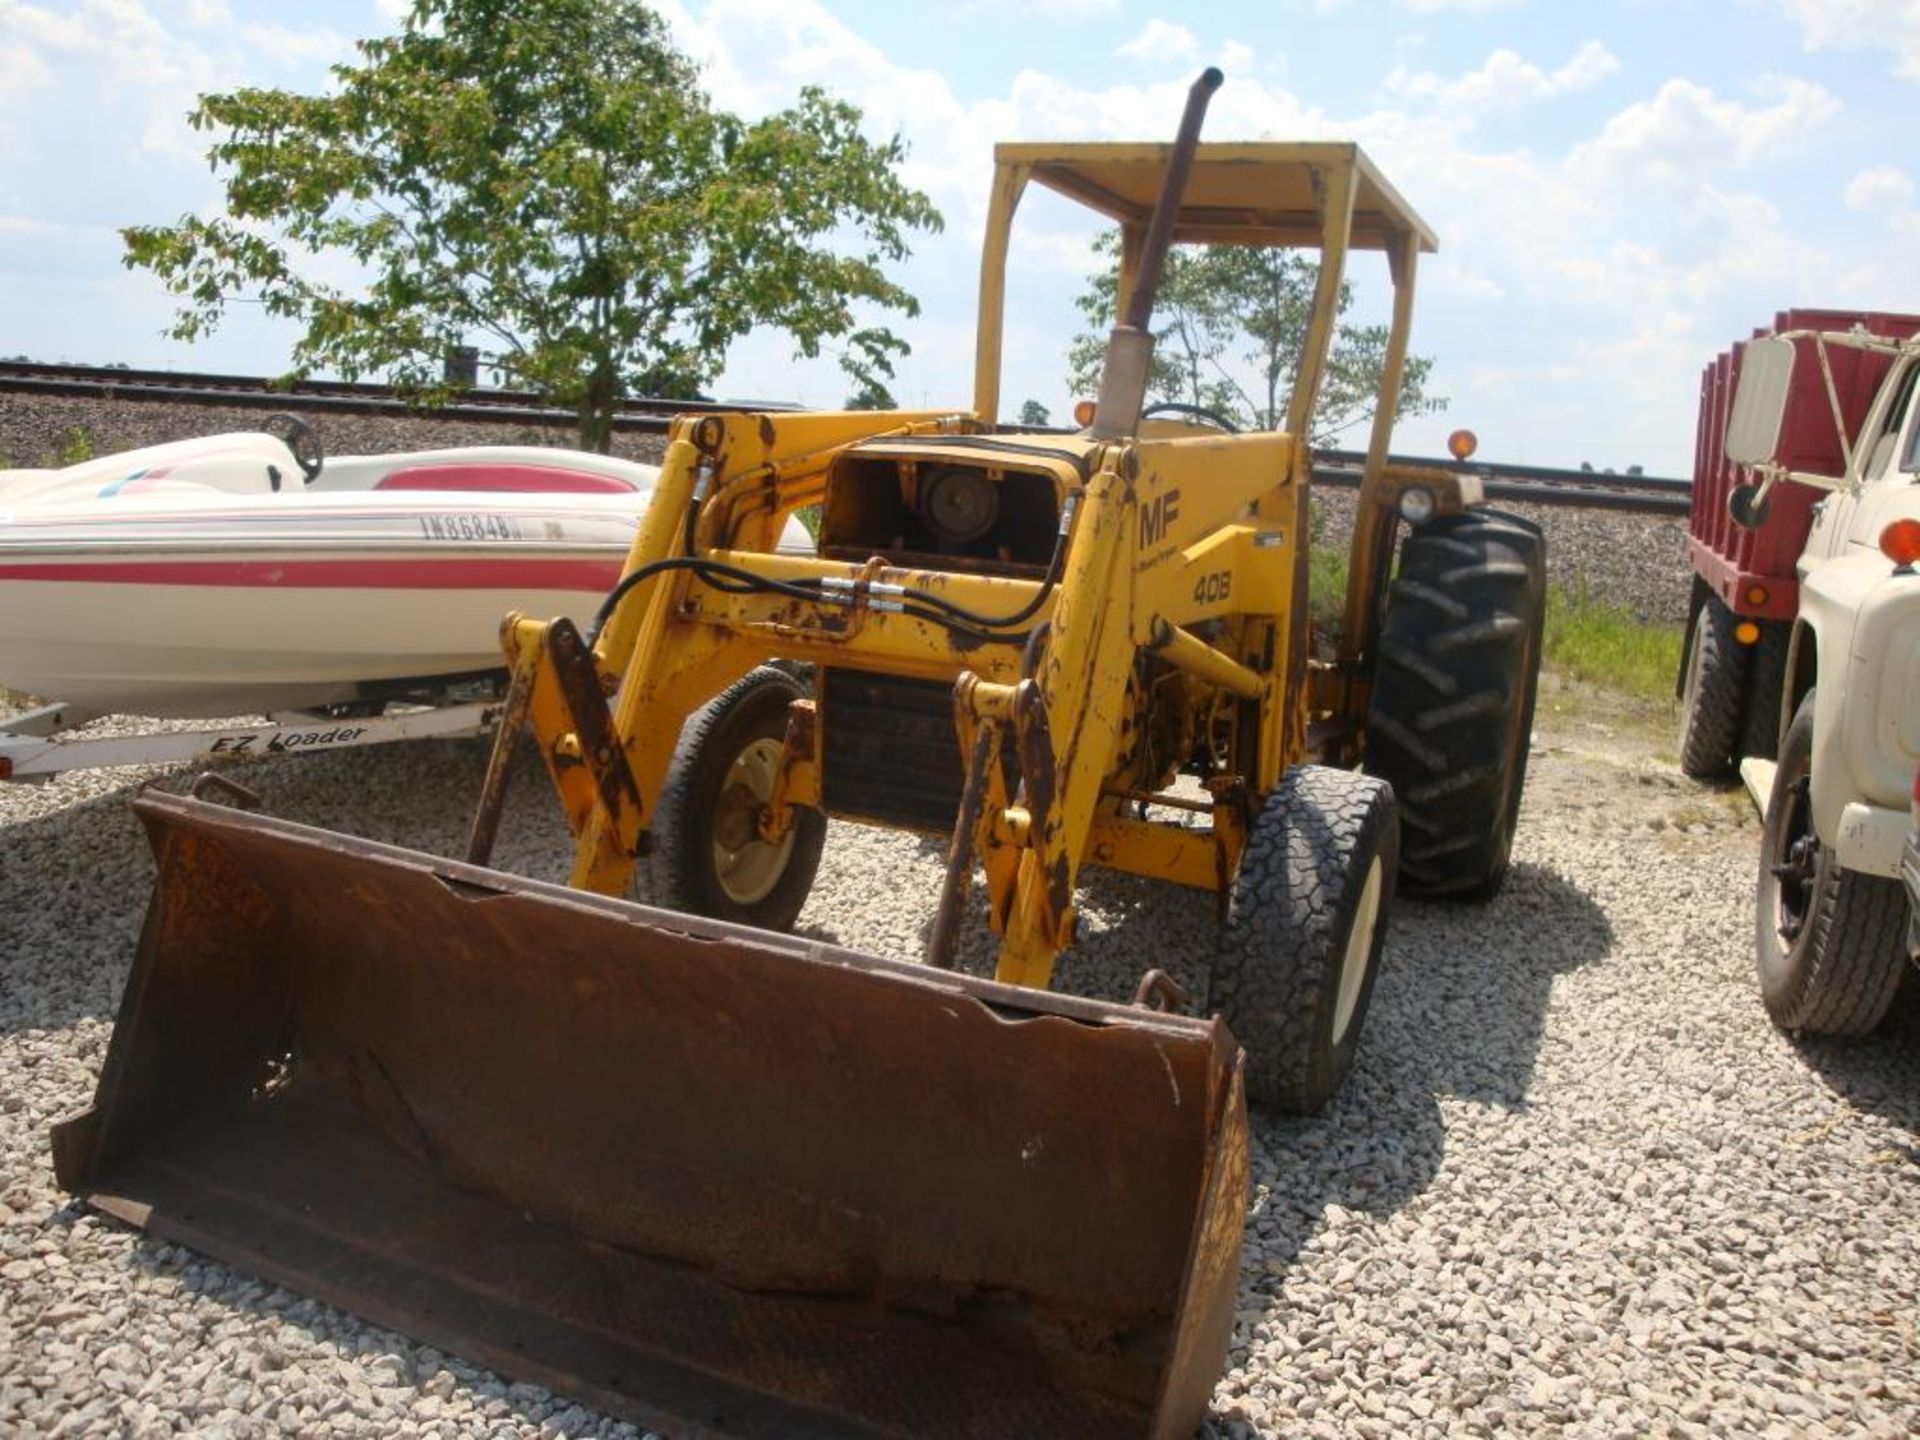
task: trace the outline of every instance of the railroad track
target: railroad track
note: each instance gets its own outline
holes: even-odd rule
[[[574,423],[574,411],[551,405],[534,391],[474,390],[455,402],[426,410],[385,384],[304,379],[283,384],[272,379],[201,373],[8,361],[0,363],[0,393],[273,410],[289,409],[363,415],[416,415],[429,412],[437,418],[505,423],[558,425]],[[740,408],[712,401],[630,398],[622,401],[613,422],[616,429],[664,434],[675,414]],[[757,401],[758,408],[779,408]]]
[[[7,394],[367,415],[419,415],[423,409],[382,384],[303,379],[286,385],[258,377],[9,361],[0,363],[0,394]],[[1395,455],[1396,460],[1480,477],[1488,498],[1552,506],[1664,516],[1685,516],[1690,508],[1691,482],[1678,478],[1605,474],[1555,468]],[[528,425],[573,424],[574,412],[548,404],[535,392],[477,389],[428,413],[442,419]],[[622,399],[612,422],[616,431],[664,434],[675,414],[742,409],[739,402],[637,398]],[[1364,463],[1362,452],[1326,449],[1316,453],[1314,481],[1337,488],[1358,488]],[[754,401],[753,409],[786,408],[770,402]]]
[[[1392,461],[1480,477],[1487,498],[1561,507],[1600,510],[1656,516],[1687,516],[1691,508],[1691,480],[1647,475],[1627,475],[1556,468],[1394,455]],[[1364,466],[1364,452],[1323,449],[1316,452],[1313,474],[1315,483],[1337,488],[1358,489]]]

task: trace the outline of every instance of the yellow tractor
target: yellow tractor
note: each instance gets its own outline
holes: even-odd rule
[[[1539,532],[1481,508],[1470,478],[1387,461],[1425,226],[1352,144],[1197,144],[1214,71],[1197,81],[1175,144],[1001,145],[987,224],[973,405],[945,412],[717,413],[678,421],[624,577],[589,628],[511,615],[502,628],[511,684],[466,863],[433,858],[157,792],[136,801],[161,861],[155,900],[94,1109],[55,1133],[60,1178],[100,1208],[459,1351],[677,1432],[740,1435],[1189,1435],[1200,1420],[1228,1346],[1247,1176],[1246,1099],[1298,1112],[1321,1106],[1353,1062],[1394,890],[1488,895],[1505,875],[1525,764],[1545,593]],[[1321,266],[1284,432],[1240,435],[1223,415],[1145,408],[1154,294],[1171,243],[1314,247]],[[1016,205],[1033,184],[1079,201],[1121,228],[1120,315],[1091,422],[1075,434],[1030,434],[997,425],[1005,266]],[[1395,294],[1335,653],[1316,658],[1307,615],[1311,424],[1351,249],[1384,252]],[[1191,1003],[1155,971],[1128,1005],[1048,993],[1055,956],[1075,941],[1077,882],[1093,864],[1214,892],[1224,915],[1207,998]],[[948,836],[948,872],[922,957],[871,957],[788,936],[821,861],[827,815]],[[568,888],[485,869],[515,747],[530,733],[577,839]],[[993,981],[952,968],[976,870],[998,947]],[[778,553],[784,520],[818,506],[818,555]],[[662,907],[619,899],[649,854]]]

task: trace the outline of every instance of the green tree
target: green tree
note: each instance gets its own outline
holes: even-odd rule
[[[429,401],[447,395],[441,361],[453,346],[484,338],[485,365],[577,411],[581,444],[604,450],[621,393],[694,394],[715,375],[730,341],[757,327],[784,329],[809,358],[830,346],[855,384],[884,382],[905,345],[885,327],[860,323],[864,312],[918,313],[916,301],[884,269],[907,256],[911,232],[940,228],[938,211],[894,174],[905,146],[864,138],[857,109],[809,87],[791,108],[750,123],[714,108],[659,18],[638,0],[415,0],[397,35],[358,42],[358,63],[336,66],[327,94],[249,88],[202,96],[190,120],[213,137],[208,160],[225,185],[225,215],[124,229],[126,265],[152,269],[183,302],[168,333],[190,341],[217,327],[230,303],[247,300],[306,327],[292,357],[297,375],[323,366],[351,376],[378,372]],[[342,256],[364,274],[364,286],[337,282]]]
[[[1047,407],[1036,400],[1028,399],[1023,404],[1020,411],[1019,423],[1023,425],[1041,427],[1047,426],[1050,422],[1050,413]]]
[[[1155,304],[1155,345],[1148,400],[1185,403],[1215,410],[1245,428],[1276,429],[1284,423],[1295,370],[1305,340],[1317,275],[1317,262],[1302,252],[1247,246],[1176,247],[1168,254]],[[1362,326],[1338,318],[1312,429],[1313,444],[1329,444],[1351,427],[1371,417],[1385,358],[1388,330],[1384,325]],[[1109,330],[1115,322],[1120,233],[1110,229],[1095,240],[1095,251],[1105,262],[1076,302],[1091,329],[1074,338],[1069,351],[1070,383],[1077,394],[1095,393]],[[1409,354],[1404,366],[1397,418],[1444,408],[1446,401],[1425,395],[1432,359]],[[1343,285],[1336,312],[1343,317],[1352,302],[1351,285]]]
[[[896,400],[886,385],[876,376],[869,376],[856,385],[843,404],[846,410],[890,410],[899,408]]]

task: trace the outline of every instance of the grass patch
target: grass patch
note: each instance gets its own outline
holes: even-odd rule
[[[1331,634],[1337,633],[1342,623],[1348,582],[1350,552],[1346,544],[1315,542],[1308,551],[1309,579],[1309,611],[1314,626]]]
[[[1566,678],[1655,702],[1671,703],[1684,637],[1680,624],[1643,621],[1626,606],[1592,597],[1584,587],[1550,586],[1543,642],[1543,667]],[[1337,633],[1342,619],[1350,555],[1343,536],[1319,541],[1309,551],[1309,603],[1314,626],[1329,635]]]
[[[72,425],[63,429],[55,450],[42,457],[42,466],[46,468],[60,468],[95,459],[98,451],[96,438],[90,428],[84,425]]]
[[[1543,645],[1543,666],[1566,677],[1655,701],[1671,701],[1684,638],[1680,625],[1643,621],[1625,606],[1593,598],[1583,590],[1555,586],[1550,588]]]

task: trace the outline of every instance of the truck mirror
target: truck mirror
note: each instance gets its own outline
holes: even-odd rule
[[[1771,496],[1762,493],[1762,486],[1742,485],[1733,488],[1728,497],[1727,507],[1730,516],[1736,525],[1749,530],[1757,530],[1763,525],[1770,511]]]
[[[1790,340],[1774,337],[1749,341],[1740,361],[1740,372],[1726,436],[1725,456],[1741,466],[1769,463],[1775,456],[1795,359],[1795,344]]]

